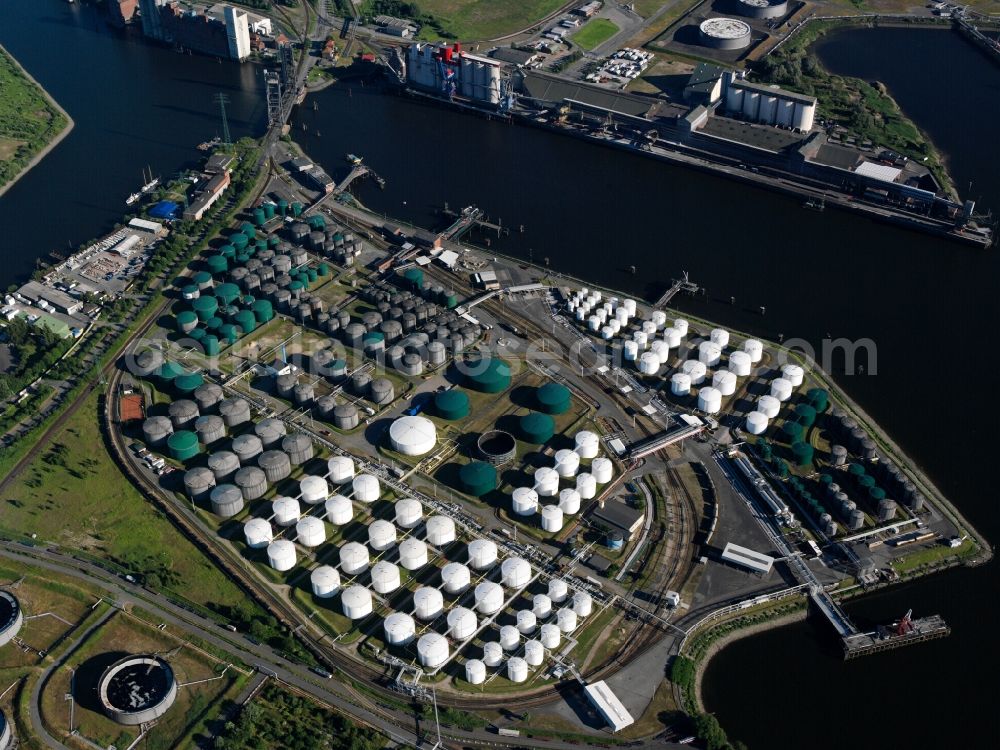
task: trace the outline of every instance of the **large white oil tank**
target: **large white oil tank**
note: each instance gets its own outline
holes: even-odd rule
[[[406,569],[411,571],[416,570],[428,563],[428,553],[426,544],[422,541],[413,537],[408,537],[399,543],[399,550],[400,564]]]
[[[641,331],[646,335],[646,339],[647,343],[651,341],[657,329],[657,325],[651,320],[647,320],[642,323],[641,327]]]
[[[329,458],[327,464],[329,481],[338,484],[343,484],[349,482],[354,478],[355,470],[354,462],[350,457],[338,455]]]
[[[511,625],[504,625],[500,630],[499,640],[502,647],[505,651],[514,651],[520,646],[520,634],[516,627]]]
[[[345,525],[351,521],[353,517],[353,506],[350,500],[342,495],[337,494],[327,499],[324,505],[328,521],[337,526],[341,526]]]
[[[804,376],[804,371],[802,367],[795,364],[790,363],[782,366],[781,370],[783,378],[789,381],[793,387],[797,387],[802,384]]]
[[[622,306],[628,313],[630,317],[634,317],[637,313],[637,304],[636,300],[627,298],[622,301]]]
[[[474,594],[475,605],[477,610],[483,614],[490,615],[497,613],[503,607],[504,599],[503,589],[497,584],[489,581],[485,581],[480,583],[475,587]]]
[[[547,505],[542,507],[541,514],[541,525],[543,530],[550,533],[555,533],[561,530],[564,522],[563,511],[556,505]]]
[[[444,591],[451,595],[456,595],[466,590],[470,584],[471,580],[471,573],[469,569],[466,565],[456,562],[448,562],[441,570],[441,575]]]
[[[486,678],[486,665],[482,660],[476,659],[468,659],[465,664],[466,681],[473,685],[483,684]]]
[[[443,594],[436,588],[424,586],[417,589],[414,594],[414,612],[416,617],[424,621],[429,621],[434,619],[442,613],[443,609]]]
[[[674,320],[672,326],[678,333],[682,338],[688,335],[689,329],[689,322],[685,319],[679,318]]]
[[[415,636],[415,624],[413,619],[407,614],[400,612],[393,612],[385,618],[383,625],[384,629],[385,641],[388,645],[405,646],[412,642]]]
[[[297,541],[305,547],[316,547],[322,544],[326,541],[326,533],[324,525],[320,518],[313,516],[307,516],[300,519],[296,525],[296,529]]]
[[[582,500],[593,499],[596,495],[597,484],[593,475],[589,472],[581,472],[576,479],[576,489]]]
[[[575,319],[579,322],[585,322],[587,318],[588,308],[582,305],[580,305],[575,309],[574,313]]]
[[[591,468],[591,473],[598,484],[606,484],[612,480],[614,472],[614,468],[610,459],[606,457],[601,457],[594,459]]]
[[[714,388],[718,389],[722,396],[726,396],[734,394],[736,389],[737,381],[736,375],[728,370],[718,370],[713,374],[712,385]]]
[[[559,498],[559,507],[565,515],[573,515],[579,512],[581,504],[581,495],[576,489],[568,488],[560,491]]]
[[[749,433],[755,435],[759,435],[765,432],[768,426],[768,417],[763,413],[759,411],[751,411],[746,418],[746,428]]]
[[[422,456],[434,449],[436,442],[436,427],[431,420],[423,416],[403,416],[396,419],[389,428],[389,438],[392,448],[403,455],[412,456]]]
[[[455,541],[456,537],[456,533],[454,521],[450,518],[446,516],[435,515],[429,518],[426,523],[425,528],[426,539],[431,546],[440,547],[449,544]]]
[[[352,485],[354,493],[354,499],[364,503],[371,503],[376,501],[379,497],[381,492],[380,487],[379,480],[375,477],[369,474],[362,474],[355,477],[352,481]]]
[[[650,353],[654,354],[657,358],[658,363],[661,365],[665,364],[669,360],[670,352],[670,348],[667,342],[658,338],[650,343]]]
[[[339,589],[341,581],[339,573],[335,568],[327,565],[323,565],[314,569],[310,575],[310,580],[313,594],[318,598],[329,598],[335,595]]]
[[[638,365],[638,369],[641,374],[648,376],[655,376],[658,372],[661,364],[659,356],[652,351],[642,353],[639,359]]]
[[[750,375],[752,370],[752,362],[750,354],[744,351],[738,350],[733,352],[729,355],[728,368],[734,375],[741,377],[745,377]]]
[[[761,360],[763,353],[763,344],[760,340],[754,339],[746,339],[743,344],[743,351],[749,355],[753,363],[757,363]]]
[[[532,488],[524,487],[515,488],[512,494],[512,509],[514,513],[519,516],[529,516],[533,515],[537,512],[538,500],[538,495]]]
[[[719,389],[709,386],[700,389],[698,393],[698,408],[703,411],[709,414],[717,413],[721,408],[722,395]]]
[[[769,419],[776,418],[780,410],[781,403],[778,399],[771,395],[763,395],[758,399],[757,410],[764,414]]]
[[[615,312],[615,320],[619,322],[623,326],[627,325],[629,319],[629,315],[627,311],[622,307],[618,307]]]
[[[484,570],[492,566],[495,562],[497,558],[497,546],[493,541],[486,539],[476,539],[469,543],[467,550],[468,562],[473,569],[480,570]]]
[[[502,582],[505,587],[517,589],[522,588],[527,585],[531,578],[531,568],[529,563],[523,558],[517,556],[513,556],[503,560],[501,567],[501,572]]]
[[[702,363],[707,367],[713,367],[717,366],[721,358],[721,347],[710,341],[704,341],[699,344],[698,351],[698,361]]]
[[[568,585],[563,579],[557,578],[553,578],[549,580],[548,589],[548,596],[552,603],[560,604],[565,601],[568,595]]]
[[[388,549],[395,545],[396,539],[396,527],[391,523],[383,519],[379,519],[372,522],[368,528],[368,536],[369,544],[375,551],[383,551]]]
[[[413,498],[402,498],[395,503],[395,524],[401,528],[408,529],[413,528],[419,524],[422,519],[422,506],[420,502]]]
[[[552,623],[542,624],[540,631],[540,640],[544,647],[550,650],[558,648],[561,638],[561,633],[557,624]]]
[[[623,356],[626,361],[634,361],[638,358],[639,346],[634,340],[626,340],[623,345]]]
[[[587,591],[577,591],[573,596],[573,611],[580,617],[586,617],[590,615],[592,611],[592,597]]]
[[[710,341],[715,344],[721,349],[724,349],[729,344],[730,336],[729,332],[727,330],[719,328],[711,329],[710,336]]]
[[[611,340],[617,332],[614,325],[609,324],[601,327],[600,332],[602,339],[607,340]],[[611,321],[611,323],[617,323],[617,321]]]
[[[380,595],[384,595],[392,592],[399,588],[401,584],[401,579],[399,568],[394,564],[384,560],[380,560],[372,566],[371,574],[373,590]]]
[[[478,626],[478,621],[475,614],[467,608],[463,607],[456,607],[449,612],[447,618],[447,623],[452,639],[461,641],[469,638],[474,634]]]
[[[363,545],[357,542],[347,542],[339,548],[340,569],[347,575],[354,576],[364,572],[368,568],[369,562],[369,553],[367,548]]]
[[[577,432],[574,438],[575,444],[575,450],[580,457],[584,459],[592,459],[596,457],[599,450],[600,440],[597,434],[588,430],[582,430]]]
[[[648,345],[649,335],[644,331],[640,330],[633,333],[633,340],[637,344],[639,351],[644,351]]]
[[[525,609],[517,611],[516,620],[516,626],[519,632],[523,634],[530,634],[534,632],[537,626],[537,617],[532,610]]]
[[[365,587],[361,585],[352,585],[343,591],[341,598],[342,611],[345,616],[352,620],[362,619],[372,613],[373,609],[372,598],[370,591]]]
[[[447,661],[449,654],[449,650],[448,643],[445,637],[439,634],[431,632],[423,635],[417,640],[417,648],[418,658],[422,666],[426,668],[435,668],[440,666]]]
[[[542,665],[545,655],[543,644],[538,640],[533,639],[526,641],[524,648],[524,658],[528,665],[536,667]]]
[[[493,667],[497,667],[503,662],[504,656],[502,647],[498,641],[490,641],[483,644],[483,661],[486,666]]]
[[[574,477],[579,468],[581,456],[573,450],[567,449],[561,449],[555,453],[555,468],[558,475],[563,478],[570,478]]]
[[[270,542],[267,548],[267,553],[270,566],[275,570],[282,572],[290,570],[295,565],[296,559],[296,553],[293,543],[287,540],[281,539]]]
[[[303,477],[299,484],[302,501],[311,505],[318,504],[324,502],[327,498],[329,490],[326,480],[321,477],[312,475]]]
[[[552,601],[550,597],[545,594],[535,594],[532,599],[532,611],[538,618],[545,619],[551,614],[552,608]]]
[[[512,657],[507,662],[507,676],[510,681],[516,683],[521,683],[527,680],[529,671],[527,662],[522,657]]]
[[[663,341],[668,345],[670,349],[677,349],[680,345],[682,340],[682,336],[678,330],[675,327],[671,326],[664,329],[663,334]]]
[[[274,537],[270,523],[266,519],[260,518],[252,518],[244,524],[244,533],[247,545],[251,548],[258,549],[268,546]]]
[[[600,328],[602,323],[601,318],[595,314],[591,314],[586,320],[588,329],[593,332],[597,332]]]
[[[281,496],[277,496],[272,503],[272,511],[274,515],[274,520],[278,525],[287,527],[295,524],[298,520],[300,516],[300,507],[298,501],[292,498]]]
[[[707,373],[707,368],[706,364],[697,360],[687,360],[681,366],[681,372],[688,375],[692,386],[700,385],[704,380]]]
[[[569,607],[560,609],[557,613],[557,625],[562,633],[568,634],[574,631],[577,626],[577,613]]]
[[[652,310],[650,318],[651,321],[657,329],[662,328],[666,323],[666,316],[665,312],[658,310]]]
[[[550,467],[541,467],[536,470],[534,474],[535,485],[534,489],[539,496],[546,497],[554,496],[558,493],[559,483],[559,475],[556,470]]]
[[[691,375],[681,372],[676,372],[671,377],[671,391],[674,396],[689,396],[691,387]]]
[[[793,391],[793,387],[791,382],[785,378],[776,378],[771,382],[770,391],[770,395],[782,402],[787,401],[791,396]]]

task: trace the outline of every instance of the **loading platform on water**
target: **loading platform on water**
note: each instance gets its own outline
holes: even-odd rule
[[[916,619],[911,618],[910,611],[900,621],[889,626],[880,628],[873,632],[861,633],[857,632],[842,639],[845,659],[851,659],[870,654],[879,653],[912,644],[949,636],[951,629],[939,614]]]
[[[666,290],[662,296],[654,303],[654,307],[659,308],[665,307],[678,293],[683,292],[691,294],[695,294],[701,291],[701,288],[696,284],[690,281],[688,273],[685,270],[682,274],[682,278],[673,280],[672,286]]]
[[[455,220],[442,234],[443,238],[449,240],[457,240],[474,226],[496,231],[498,236],[508,233],[508,229],[485,218],[483,212],[480,208],[471,205],[464,208],[459,212],[452,211],[447,205],[441,210],[441,214]]]

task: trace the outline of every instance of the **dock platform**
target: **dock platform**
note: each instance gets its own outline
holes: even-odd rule
[[[882,652],[908,645],[948,636],[951,632],[950,628],[939,614],[908,621],[907,631],[902,633],[881,630],[865,633],[858,633],[847,636],[842,639],[845,660]]]

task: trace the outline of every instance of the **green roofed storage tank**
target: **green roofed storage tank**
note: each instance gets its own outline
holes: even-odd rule
[[[270,321],[274,316],[273,307],[270,301],[265,299],[258,299],[253,302],[252,309],[258,323],[264,323]]]
[[[245,266],[250,259],[250,254],[245,251],[245,252],[238,254],[235,259],[237,266]],[[249,248],[246,249],[249,250]]]
[[[274,218],[276,211],[276,207],[274,203],[268,201],[262,205],[264,210],[266,219]]]
[[[462,490],[472,496],[479,497],[497,488],[497,471],[493,465],[483,462],[472,462],[461,467],[459,474]]]
[[[253,312],[249,310],[242,310],[234,316],[233,321],[241,330],[244,335],[245,335],[253,331],[257,326],[257,322]]]
[[[466,377],[471,387],[484,393],[498,393],[504,391],[510,386],[511,378],[511,372],[509,364],[503,360],[495,357],[466,361],[465,365],[467,373]]]
[[[254,226],[251,222],[245,221],[241,223],[240,230],[248,239],[254,239],[256,236],[256,230]]]
[[[231,244],[225,244],[219,248],[219,254],[228,259],[234,259],[238,250]],[[243,235],[237,235],[241,237]]]
[[[210,334],[206,334],[202,341],[205,354],[211,356],[219,354],[220,348],[219,340],[217,336]]]
[[[314,230],[321,231],[325,229],[325,220],[323,216],[319,214],[314,215],[309,217],[307,221],[308,225]]]
[[[859,486],[865,489],[869,489],[876,486],[875,478],[867,474],[857,478],[857,482]]]
[[[801,424],[788,420],[782,425],[782,431],[786,439],[790,442],[798,441],[802,436],[804,429]]]
[[[263,208],[256,208],[253,212],[253,218],[254,224],[258,227],[262,227],[266,220],[266,216],[265,212]]]
[[[245,249],[249,243],[249,239],[245,234],[241,233],[236,233],[230,236],[230,242],[234,249],[238,252]]]
[[[554,434],[554,420],[548,415],[536,412],[532,412],[520,418],[519,425],[522,439],[529,443],[538,444],[546,443]]]
[[[802,403],[796,406],[795,411],[798,421],[806,430],[814,424],[817,416],[816,411],[811,405]]]
[[[194,274],[192,278],[193,282],[201,288],[212,285],[212,275],[204,271],[201,271]]]
[[[201,341],[206,334],[206,330],[200,327],[196,327],[188,333],[188,337],[196,341]]]
[[[218,301],[216,297],[206,295],[198,298],[192,302],[193,309],[199,320],[206,321],[215,316],[218,309]]]
[[[329,264],[323,262],[318,265],[317,270],[318,276],[323,277],[327,276],[329,273]]]
[[[200,295],[200,290],[197,284],[192,283],[184,286],[181,291],[184,299],[189,300],[197,299]]]
[[[168,361],[161,365],[157,372],[158,377],[167,382],[171,382],[178,376],[184,373],[183,368],[175,362]]]
[[[814,453],[814,449],[812,445],[801,441],[797,441],[791,445],[792,454],[796,462],[800,466],[806,466],[812,463]]]
[[[184,333],[188,333],[196,327],[197,323],[197,315],[192,311],[186,310],[177,314],[176,321],[177,331]]]
[[[309,276],[307,271],[303,270],[296,274],[295,278],[304,285],[308,285],[309,281]]]
[[[199,451],[199,442],[196,433],[188,430],[181,430],[170,435],[167,441],[167,446],[171,455],[175,460],[182,461],[186,461],[196,455]]]
[[[229,265],[227,259],[221,255],[214,255],[206,259],[206,264],[209,272],[215,275],[221,275],[227,272]]]
[[[288,200],[281,198],[283,199],[279,199],[277,206],[278,207],[278,211],[282,216],[286,216],[289,206]]]
[[[877,504],[877,503],[886,498],[886,493],[883,489],[876,486],[872,486],[868,491],[869,498]]]
[[[419,268],[414,267],[406,270],[404,274],[404,278],[412,289],[419,289],[423,282],[424,278],[423,271]]]
[[[271,248],[275,248],[280,244],[281,240],[278,235],[271,235],[267,241],[267,246]]]
[[[435,410],[439,416],[445,419],[454,421],[467,417],[470,411],[470,402],[467,394],[455,389],[437,393],[434,400]]]
[[[571,403],[571,393],[567,387],[561,384],[554,382],[549,382],[536,389],[535,397],[540,410],[549,414],[562,414],[569,410]]]
[[[204,380],[201,374],[196,372],[192,373],[185,373],[175,378],[173,382],[174,386],[181,394],[186,395],[192,393],[197,388],[204,384]]]
[[[453,293],[446,293],[442,299],[442,303],[446,308],[450,309],[454,309],[458,304],[458,298],[457,294]]]
[[[224,323],[221,318],[216,316],[211,318],[205,322],[205,326],[208,331],[218,331],[219,327]]]
[[[851,476],[856,480],[866,474],[865,468],[862,464],[852,463],[849,467],[848,471]]]
[[[240,295],[240,291],[238,286],[232,283],[225,283],[218,286],[215,291],[215,295],[222,305],[229,305],[235,301]]]
[[[293,202],[291,205],[292,213],[294,217],[300,216],[302,211],[303,207],[301,202]]]
[[[218,330],[218,335],[229,344],[235,343],[239,337],[238,329],[233,325],[227,323],[220,326]]]
[[[315,282],[318,276],[317,271],[313,268],[309,268],[306,272],[307,278],[309,282]]]
[[[807,394],[807,402],[819,413],[825,411],[828,405],[829,399],[828,391],[822,388],[811,388]]]

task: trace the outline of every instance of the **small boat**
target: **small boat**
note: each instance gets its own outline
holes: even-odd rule
[[[825,210],[825,199],[818,199],[810,198],[801,205],[805,208],[821,212]]]
[[[133,193],[129,195],[126,201],[126,205],[131,206],[141,198],[141,193]]]
[[[346,154],[346,160],[351,164],[355,166],[360,165],[363,159],[364,158],[351,153]]]

